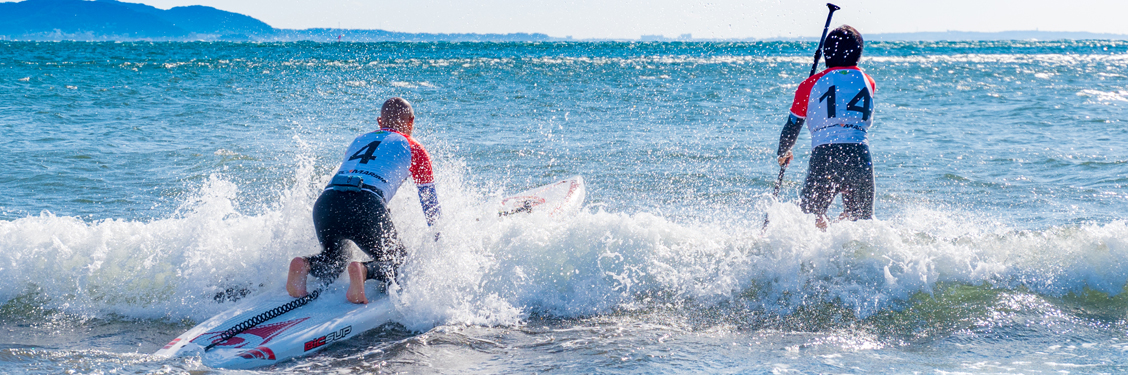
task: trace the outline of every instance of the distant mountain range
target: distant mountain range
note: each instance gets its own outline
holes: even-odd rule
[[[28,0],[14,3],[0,3],[0,37],[19,40],[91,40],[95,41],[118,40],[250,40],[259,35],[269,35],[275,32],[274,28],[252,17],[204,6],[177,7],[165,10],[141,4],[104,0],[89,1],[79,0]]]
[[[291,29],[277,29],[252,17],[205,6],[184,6],[164,10],[143,4],[122,2],[114,0],[26,0],[13,3],[0,3],[0,40],[58,41],[63,40],[94,41],[310,41],[326,42],[339,41],[359,42],[404,41],[420,42],[443,41],[461,42],[468,41],[572,41],[572,37],[558,38],[538,33],[488,34],[444,34],[408,33],[379,30],[333,29],[323,28],[297,30]],[[948,31],[865,35],[867,41],[892,41],[987,40],[1128,39],[1128,35],[1074,32],[1020,31],[988,33]],[[642,36],[641,41],[715,41],[715,39],[696,39],[687,33],[674,38],[652,35]],[[749,38],[729,41],[748,41],[763,40]],[[788,40],[815,40],[815,38],[796,38]]]
[[[375,30],[324,29],[277,29],[252,17],[205,6],[176,7],[165,10],[142,4],[105,0],[27,0],[13,3],[0,3],[0,40],[25,40],[48,41],[68,40],[93,41],[290,41],[306,40],[326,42],[331,41],[545,41],[556,39],[544,34],[420,34]]]

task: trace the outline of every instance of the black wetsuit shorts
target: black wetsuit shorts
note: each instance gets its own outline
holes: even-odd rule
[[[851,143],[842,144],[827,144],[818,146],[813,149],[809,164],[809,170],[802,190],[801,205],[803,212],[825,215],[836,195],[841,194],[846,218],[850,220],[872,219],[875,193],[875,182],[872,163],[867,144]]]
[[[365,263],[367,269],[367,278],[390,282],[394,277],[395,270],[404,260],[407,251],[399,240],[388,211],[382,199],[374,193],[367,191],[346,191],[327,189],[319,197],[313,206],[313,221],[322,250],[320,254],[308,258],[310,265],[310,274],[327,282],[334,280],[343,270],[350,258],[345,241],[350,241],[375,260]]]

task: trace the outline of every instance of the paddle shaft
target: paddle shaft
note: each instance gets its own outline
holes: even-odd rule
[[[830,3],[826,3],[829,11],[824,28],[820,37],[819,43],[814,56],[814,60],[808,77],[815,75],[819,61],[822,56],[822,51],[824,43],[833,15],[833,13],[842,8]]]
[[[834,12],[842,8],[830,3],[826,3],[829,11],[815,54],[809,77],[813,76],[816,72],[820,58],[822,57],[822,51],[824,43]],[[773,198],[778,199],[779,193],[783,180],[787,166],[786,164],[781,166],[780,171],[773,190]],[[766,228],[769,222],[768,214],[766,212],[762,230]]]

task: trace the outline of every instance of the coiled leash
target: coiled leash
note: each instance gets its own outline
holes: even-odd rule
[[[298,298],[283,305],[279,306],[255,316],[236,325],[225,331],[220,335],[219,339],[214,341],[209,345],[204,348],[205,352],[247,330],[304,305],[318,298],[321,292],[320,288],[315,290],[306,296]]]

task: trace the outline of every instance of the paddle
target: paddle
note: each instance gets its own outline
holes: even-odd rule
[[[827,5],[829,12],[827,18],[816,52],[814,56],[814,61],[809,76],[813,76],[816,72],[819,60],[822,55],[822,49],[831,21],[834,12],[842,8],[828,2]]]
[[[809,76],[813,76],[816,72],[819,61],[822,56],[822,47],[830,25],[833,15],[833,13],[842,8],[830,3],[826,3],[829,11],[814,57],[813,64]],[[775,184],[773,192],[773,198],[777,200],[787,166],[786,164],[781,166],[780,171]],[[769,223],[769,217],[766,212],[762,228],[762,232],[765,230]]]

